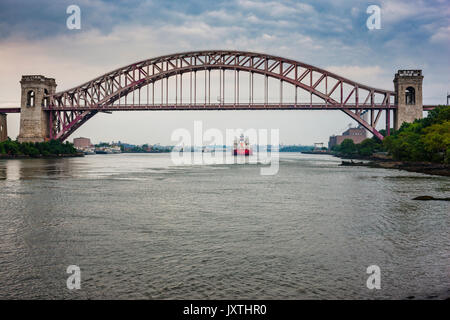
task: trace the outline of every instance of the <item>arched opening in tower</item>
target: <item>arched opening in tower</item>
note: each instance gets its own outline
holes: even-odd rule
[[[415,89],[412,87],[408,87],[405,92],[405,98],[406,104],[410,105],[414,105],[415,103]]]

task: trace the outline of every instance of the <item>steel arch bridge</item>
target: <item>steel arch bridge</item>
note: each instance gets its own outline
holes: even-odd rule
[[[265,54],[241,51],[218,51],[212,50],[188,52],[162,56],[134,63],[112,71],[76,87],[47,96],[48,103],[42,108],[49,113],[50,139],[65,140],[80,126],[99,112],[105,112],[135,110],[290,110],[294,109],[309,110],[341,110],[377,137],[383,140],[383,135],[375,129],[382,112],[386,111],[386,129],[389,135],[390,111],[397,109],[393,101],[396,95],[394,91],[379,89],[358,83],[317,67],[293,60]],[[274,90],[269,90],[270,81],[279,82]],[[212,92],[218,92],[217,101],[211,101]],[[246,74],[243,81],[242,73]]]

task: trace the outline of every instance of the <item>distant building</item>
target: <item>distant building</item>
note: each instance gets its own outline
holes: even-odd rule
[[[143,150],[147,152],[151,152],[152,150],[152,146],[146,144],[145,143],[142,147]]]
[[[366,131],[366,129],[359,127],[357,128],[350,128],[345,131],[342,135],[334,136],[330,136],[328,144],[328,148],[330,149],[334,146],[339,145],[346,139],[354,140],[352,141],[356,144],[360,143],[367,138]]]
[[[75,138],[73,139],[73,143],[75,148],[80,149],[88,148],[92,146],[91,142],[89,138],[79,137],[80,138]]]
[[[123,143],[119,141],[118,144],[119,146],[123,147],[123,150],[127,151],[132,149],[136,147],[137,146],[133,144]]]

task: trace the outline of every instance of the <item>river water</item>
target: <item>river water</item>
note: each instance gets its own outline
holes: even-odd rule
[[[279,173],[273,176],[260,175],[260,164],[240,164],[189,166],[174,166],[168,154],[138,154],[94,155],[80,158],[18,160],[0,160],[0,298],[127,299],[352,299],[446,298],[450,296],[450,258],[449,203],[442,201],[411,201],[418,195],[449,196],[450,178],[393,170],[359,167],[339,167],[340,160],[330,156],[281,153]],[[78,265],[81,270],[81,290],[69,290],[66,285],[68,265]],[[381,289],[368,289],[366,268],[375,264],[381,269]]]

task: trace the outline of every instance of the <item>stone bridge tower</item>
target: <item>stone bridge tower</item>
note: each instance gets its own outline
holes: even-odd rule
[[[43,108],[48,105],[49,100],[46,96],[50,94],[54,94],[56,89],[56,84],[55,79],[45,77],[41,75],[25,75],[20,82],[21,84],[21,103],[20,126],[20,131],[18,139],[19,142],[42,142],[48,140],[50,136],[49,121],[49,112],[43,111]]]
[[[398,107],[397,111],[394,114],[394,129],[398,130],[404,121],[410,123],[417,119],[421,119],[423,116],[422,86],[423,77],[421,70],[399,70],[395,75],[394,84],[396,95],[396,100],[395,102]]]

